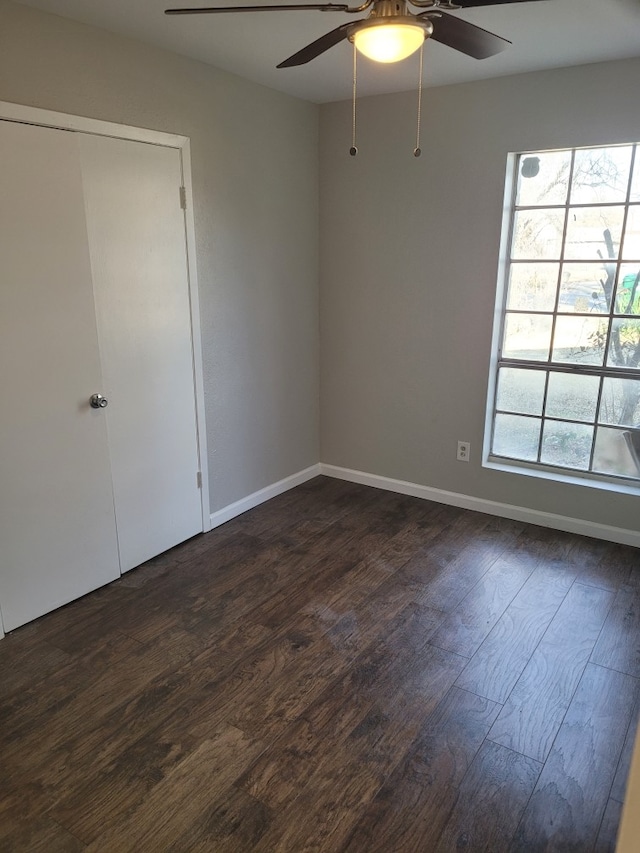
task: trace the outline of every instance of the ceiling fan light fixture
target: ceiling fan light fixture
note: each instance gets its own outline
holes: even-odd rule
[[[391,23],[380,26],[363,27],[357,30],[351,37],[357,50],[364,55],[377,62],[386,63],[393,63],[403,60],[419,49],[423,43],[427,34],[425,27],[420,24],[403,23],[401,24]]]

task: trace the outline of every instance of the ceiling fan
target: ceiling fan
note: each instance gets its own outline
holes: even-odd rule
[[[353,43],[357,50],[370,58],[380,62],[395,62],[405,58],[420,48],[428,37],[476,59],[488,58],[504,50],[511,42],[482,28],[442,11],[494,5],[504,5],[516,2],[532,2],[532,0],[463,0],[462,6],[447,0],[366,0],[360,6],[352,7],[346,4],[326,3],[187,8],[171,8],[164,12],[168,15],[219,14],[217,13],[318,10],[324,12],[360,13],[370,10],[368,16],[351,23],[345,23],[306,46],[279,64],[278,68],[294,67],[305,64],[345,39]],[[410,10],[409,5],[427,10],[415,13]]]

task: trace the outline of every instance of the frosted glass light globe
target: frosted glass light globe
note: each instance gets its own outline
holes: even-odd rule
[[[363,54],[373,60],[384,63],[391,63],[399,61],[414,53],[423,43],[426,35],[425,30],[420,26],[413,26],[409,24],[391,24],[384,26],[376,26],[359,30],[352,36],[356,49]]]

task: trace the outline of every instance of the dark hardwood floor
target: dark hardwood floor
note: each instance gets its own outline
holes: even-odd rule
[[[147,563],[116,582],[9,635],[0,644],[0,851],[150,853],[347,851],[354,853],[429,853],[433,851],[613,851],[640,704],[640,551],[325,478],[318,478]]]

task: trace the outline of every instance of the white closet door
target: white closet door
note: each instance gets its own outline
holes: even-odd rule
[[[179,150],[136,142],[85,135],[80,141],[82,167],[100,347],[108,406],[106,410],[121,567],[123,573],[202,530],[202,509],[197,474],[199,469],[189,290],[186,251],[184,213],[180,205],[181,163]]]
[[[0,606],[5,630],[10,630],[119,577],[113,502],[104,411],[89,408],[90,395],[103,391],[87,238],[77,134],[1,121],[0,126],[0,472]]]

